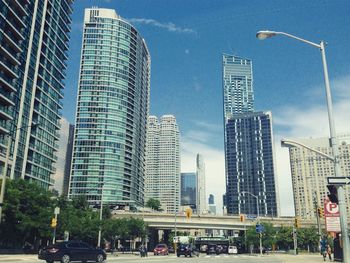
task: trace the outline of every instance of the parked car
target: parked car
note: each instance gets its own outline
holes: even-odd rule
[[[169,246],[168,248],[168,252],[171,253],[175,253],[175,250],[173,246]]]
[[[85,262],[89,261],[98,262],[103,262],[107,257],[105,251],[99,248],[95,248],[86,243],[79,241],[64,241],[66,242],[57,243],[44,248],[39,251],[38,258],[44,260],[48,263],[52,263],[55,261],[59,261],[63,263],[68,263],[72,261],[80,261]]]
[[[207,246],[207,251],[205,252],[209,255],[210,254],[215,254],[216,252],[216,248],[217,250],[216,245],[210,244]]]
[[[168,255],[169,253],[169,252],[168,248],[166,244],[158,244],[154,249],[154,255]]]
[[[228,254],[238,254],[238,250],[236,246],[229,246],[228,249]]]
[[[199,252],[194,245],[190,244],[179,244],[177,248],[176,254],[177,252],[177,257],[181,257],[179,256],[184,255],[185,257],[190,256],[188,257],[197,256],[197,257],[199,256]]]

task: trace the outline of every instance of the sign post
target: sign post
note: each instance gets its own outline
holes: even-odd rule
[[[326,227],[326,231],[329,232],[333,232],[337,233],[341,232],[340,221],[340,213],[338,205],[335,203],[333,203],[328,200],[327,199],[324,203],[324,214]]]

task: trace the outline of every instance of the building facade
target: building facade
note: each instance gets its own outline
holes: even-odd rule
[[[58,144],[60,124],[63,94],[67,55],[73,0],[53,0],[49,1],[39,0],[0,0],[0,85],[0,161],[1,173],[5,172],[11,178],[21,178],[33,181],[47,189],[54,184],[52,176],[55,172],[54,164],[57,160],[56,152]],[[5,156],[9,149],[8,161]]]
[[[179,210],[180,200],[180,153],[179,130],[174,115],[165,115],[161,117],[159,123],[156,116],[150,116],[148,120],[147,145],[146,165],[145,196],[146,201],[151,198],[159,199],[163,210],[167,213],[173,213]]]
[[[256,198],[251,195],[257,196],[259,201],[259,211],[261,216],[268,215],[276,216],[278,213],[276,193],[277,185],[275,180],[274,159],[272,129],[272,120],[270,112],[254,112],[256,113],[242,114],[234,117],[228,120],[226,127],[227,137],[226,153],[227,167],[227,209],[229,214],[257,214]]]
[[[197,172],[196,170],[197,188],[196,198],[197,202],[197,213],[199,214],[203,214],[207,213],[207,199],[206,194],[205,173],[205,164],[203,156],[201,154],[197,154],[196,159],[196,166]]]
[[[134,207],[143,205],[144,197],[145,153],[147,120],[149,109],[150,83],[150,55],[145,42],[134,26],[122,18],[112,9],[91,8],[85,10],[81,59],[77,104],[76,123],[69,193],[70,198],[84,195],[90,204],[103,202],[117,205],[121,207]]]
[[[196,206],[197,201],[196,199],[197,187],[197,178],[196,173],[181,173],[181,206],[190,206],[195,212],[197,205]]]
[[[295,213],[298,217],[311,219],[316,218],[317,207],[323,207],[324,200],[327,199],[328,190],[327,187],[327,177],[334,177],[334,166],[333,162],[305,148],[299,147],[290,147],[289,150],[291,173],[293,186]],[[339,158],[341,169],[341,176],[348,177],[350,176],[350,134],[345,134],[338,137],[339,147]],[[297,139],[293,140],[301,143],[331,156],[332,152],[328,138],[310,138],[308,139]],[[350,205],[350,187],[346,185],[345,189],[346,203]],[[350,209],[347,205],[348,218],[350,218]]]
[[[271,112],[254,112],[254,103],[252,63],[251,60],[231,55],[223,54],[223,80],[224,114],[225,158],[226,186],[226,199],[225,201],[228,214],[257,214],[256,197],[258,200],[260,215],[278,215],[277,183],[275,176],[275,166],[273,144],[272,122]]]
[[[216,215],[216,206],[214,196],[213,194],[210,194],[208,200],[208,210],[209,214],[214,215]]]

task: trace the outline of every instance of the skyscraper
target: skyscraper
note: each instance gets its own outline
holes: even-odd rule
[[[160,118],[160,123],[155,115],[148,118],[147,144],[146,167],[146,180],[145,187],[146,191],[145,196],[146,201],[151,198],[154,198],[159,200],[165,212],[169,213],[173,213],[179,209],[180,201],[180,159],[179,130],[174,115],[165,115]]]
[[[197,201],[197,212],[198,214],[202,214],[207,212],[207,206],[205,178],[205,165],[203,156],[201,154],[197,154],[196,159],[196,165],[197,173],[196,171],[197,179],[197,193],[196,197]]]
[[[225,121],[232,116],[236,114],[254,112],[254,99],[253,86],[252,65],[252,61],[248,59],[235,56],[231,55],[223,54],[223,84],[224,106],[224,119]]]
[[[226,202],[228,214],[237,214],[241,213],[250,214],[257,214],[256,200],[252,195],[258,197],[260,214],[265,215],[269,214],[278,215],[278,202],[276,190],[275,170],[273,146],[272,119],[270,112],[254,112],[253,76],[252,75],[252,61],[248,59],[238,57],[224,54],[223,59],[224,121],[225,151],[226,183]]]
[[[85,10],[79,84],[78,89],[76,124],[71,173],[69,196],[74,197],[84,195],[90,203],[99,203],[102,198],[104,202],[117,205],[135,207],[144,203],[144,184],[146,129],[149,106],[150,82],[150,56],[145,41],[134,27],[111,9],[90,8]]]
[[[226,159],[227,181],[227,209],[229,214],[257,214],[256,199],[249,195],[242,192],[248,192],[259,197],[259,209],[260,215],[278,215],[276,192],[277,185],[275,179],[274,159],[272,129],[272,121],[270,112],[256,112],[236,115],[227,121],[226,128]]]
[[[216,208],[214,196],[213,194],[210,194],[208,200],[208,212],[213,215],[216,215]]]
[[[190,206],[195,209],[196,209],[196,202],[197,184],[196,173],[181,173],[181,206]]]
[[[303,147],[291,147],[289,150],[292,181],[295,211],[296,216],[312,219],[316,217],[315,211],[317,207],[323,207],[324,201],[327,197],[328,190],[327,187],[327,177],[334,177],[334,166],[333,162]],[[340,166],[344,175],[349,175],[350,169],[350,134],[346,134],[342,135],[338,135],[337,138],[339,142],[339,156]],[[332,156],[332,150],[329,144],[329,138],[310,138],[308,139],[294,139],[297,141],[308,146],[331,156]],[[350,204],[350,187],[346,185],[345,190],[346,202]],[[348,218],[350,218],[350,208],[347,206]]]
[[[9,150],[9,158],[6,173],[12,178],[24,178],[35,182],[47,189],[53,182],[52,176],[55,172],[54,165],[57,159],[56,153],[61,114],[65,74],[72,8],[72,0],[31,1],[27,0],[0,0],[0,84],[0,142],[2,155],[0,159],[1,172],[4,172],[5,159],[4,154]],[[8,149],[3,145],[9,145]]]

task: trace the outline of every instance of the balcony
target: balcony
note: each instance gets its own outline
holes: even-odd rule
[[[16,56],[18,55],[16,53],[12,52],[6,48],[6,46],[1,45],[0,48],[1,53],[7,58],[7,60],[11,62],[13,66],[14,65],[18,65],[21,63],[17,60]]]
[[[16,90],[13,84],[12,85],[13,81],[8,78],[6,78],[5,73],[4,75],[1,71],[0,73],[0,83],[2,87],[3,88],[9,92],[16,92]]]
[[[0,106],[0,119],[7,120],[11,120],[13,119],[11,115],[9,115],[9,113],[2,108]]]
[[[10,31],[4,31],[4,35],[5,39],[4,37],[5,40],[16,52],[21,53],[22,51],[22,50],[18,44],[17,45],[17,40],[15,39]]]
[[[12,3],[12,4],[23,16],[27,16],[28,14],[26,10],[24,8],[25,4],[19,3],[19,1],[17,0],[10,0],[8,1]]]
[[[11,106],[15,106],[14,102],[5,96],[4,94],[0,93],[0,103],[4,104],[2,105]]]
[[[12,66],[8,65],[9,63],[9,62],[6,58],[2,58],[2,60],[0,57],[0,70],[2,70],[6,72],[13,78],[18,78],[18,75],[14,72],[15,68]]]

